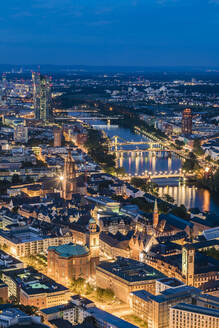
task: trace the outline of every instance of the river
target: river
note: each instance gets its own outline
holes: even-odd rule
[[[117,163],[118,167],[124,167],[126,171],[132,176],[141,175],[146,171],[153,173],[176,171],[180,169],[182,165],[182,161],[176,154],[163,152],[157,152],[155,156],[150,152],[141,152],[140,149],[146,149],[144,145],[138,145],[139,152],[132,152],[130,151],[137,148],[132,145],[127,146],[118,146],[118,150],[125,149],[129,149],[130,152],[118,153],[117,156]],[[184,204],[188,209],[191,208],[197,207],[202,211],[212,212],[219,215],[219,201],[218,197],[214,197],[208,190],[197,188],[194,186],[190,186],[183,184],[176,178],[166,178],[162,179],[154,179],[153,181],[157,183],[159,187],[159,195],[168,194],[174,198],[176,204],[179,205]],[[99,121],[89,120],[88,123],[102,130],[104,130],[108,137],[118,136],[120,138],[130,141],[137,141],[148,140],[147,138],[131,131],[129,129],[111,125],[105,125],[105,121]],[[77,116],[82,115],[79,112]]]

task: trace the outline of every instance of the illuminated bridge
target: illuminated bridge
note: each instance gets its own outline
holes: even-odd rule
[[[142,141],[128,141],[118,136],[114,136],[110,139],[109,140],[109,145],[111,148],[112,150],[113,146],[115,148],[115,152],[130,152],[134,151],[138,152],[149,151],[153,150],[154,151],[160,151],[162,150],[167,151],[165,150],[164,150],[162,145],[158,142],[154,141],[146,141],[148,140]],[[137,149],[133,150],[123,149],[118,150],[118,146],[125,146],[128,145],[132,145],[136,146],[141,145],[147,145],[149,146],[145,149]]]
[[[130,179],[134,177],[139,178],[151,179],[166,178],[184,178],[185,180],[185,172],[180,169],[181,170],[165,171],[157,171],[153,172],[149,171],[146,171],[140,175],[136,174],[134,176],[130,174],[126,174],[120,177],[121,179],[126,180],[132,180]]]
[[[121,118],[120,116],[108,117],[110,116],[89,116],[91,117],[87,116],[88,117],[84,116],[85,117],[81,116],[77,116],[67,115],[65,116],[61,116],[54,118],[57,120],[72,120],[76,121],[75,120],[79,121],[90,120],[107,120],[109,124],[111,120],[117,120]]]

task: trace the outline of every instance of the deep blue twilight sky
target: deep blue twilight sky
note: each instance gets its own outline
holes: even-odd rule
[[[0,0],[0,64],[59,64],[112,65],[152,66],[162,65],[175,66],[180,65],[219,66],[219,0]]]

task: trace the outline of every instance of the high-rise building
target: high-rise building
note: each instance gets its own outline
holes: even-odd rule
[[[49,77],[34,72],[32,73],[33,87],[33,99],[35,114],[35,118],[39,120],[47,121],[51,120],[52,116],[52,112],[51,93],[51,82]]]
[[[51,83],[50,78],[41,75],[40,78],[40,119],[44,121],[46,121],[51,120],[52,116],[52,112],[51,93]]]
[[[14,128],[14,141],[22,143],[27,143],[28,141],[28,127],[27,127],[23,125],[19,125]]]
[[[3,73],[2,76],[2,88],[5,89],[7,88],[7,84],[6,73]]]
[[[60,128],[56,127],[55,127],[53,131],[54,135],[54,147],[61,147],[62,141],[62,130]]]
[[[75,163],[71,155],[71,152],[69,148],[68,153],[68,154],[65,159],[64,166],[64,172],[62,184],[62,198],[66,199],[67,200],[71,200],[72,198],[72,194],[76,192],[76,174]]]
[[[188,108],[184,110],[182,114],[182,134],[189,135],[193,134],[192,133],[192,114],[191,109]]]
[[[40,119],[40,73],[36,72],[32,72],[33,91],[33,102],[35,114],[35,119]]]

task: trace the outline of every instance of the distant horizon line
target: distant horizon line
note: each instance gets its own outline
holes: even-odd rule
[[[143,65],[130,65],[110,64],[105,65],[85,64],[42,64],[38,63],[30,64],[21,63],[17,64],[7,63],[8,64],[2,63],[0,63],[0,66],[61,66],[66,67],[64,66],[79,67],[122,67],[126,68],[124,67],[130,68],[128,67],[145,68],[159,68],[163,67],[170,68],[180,68],[184,67],[193,68],[202,68],[219,69],[219,66],[215,65],[187,65],[161,65],[147,65],[149,66]]]

